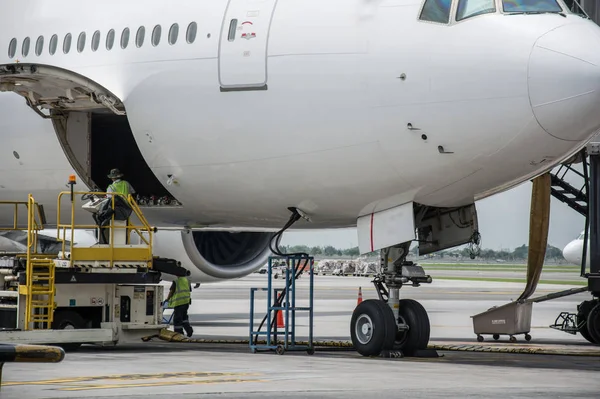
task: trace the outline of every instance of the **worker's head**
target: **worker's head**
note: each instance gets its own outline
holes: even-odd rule
[[[108,174],[108,178],[112,179],[113,181],[121,178],[123,175],[120,171],[119,169],[115,168],[111,170],[109,176]]]

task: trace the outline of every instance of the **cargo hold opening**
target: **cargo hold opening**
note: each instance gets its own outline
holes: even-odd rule
[[[159,181],[146,162],[139,149],[133,135],[126,116],[121,116],[110,113],[91,113],[91,128],[90,159],[91,167],[90,174],[92,181],[104,192],[112,182],[107,176],[112,168],[118,168],[124,175],[124,179],[129,182],[140,197],[173,197]]]
[[[13,92],[23,97],[27,106],[41,117],[52,121],[57,137],[66,156],[73,168],[87,186],[94,190],[105,191],[112,182],[107,176],[112,168],[119,168],[124,174],[124,178],[132,185],[136,192],[136,199],[139,205],[162,205],[177,206],[181,205],[154,174],[143,157],[138,147],[128,121],[124,105],[118,97],[101,85],[75,72],[50,65],[19,63],[0,65],[0,91]],[[164,183],[169,178],[164,175]]]
[[[82,112],[72,111],[65,114],[66,119],[59,119],[55,121],[55,127],[62,146],[73,167],[88,185],[99,191],[105,191],[112,182],[107,176],[113,168],[117,168],[124,174],[123,178],[131,184],[136,192],[135,197],[140,206],[149,205],[181,206],[154,174],[143,157],[136,142],[126,116],[114,114],[108,110],[97,109],[91,112]]]

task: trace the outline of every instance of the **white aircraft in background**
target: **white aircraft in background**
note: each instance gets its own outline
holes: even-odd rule
[[[57,191],[65,190],[67,176],[76,171],[80,191],[108,186],[107,172],[118,167],[142,198],[166,198],[163,206],[144,206],[144,215],[157,228],[155,254],[180,260],[196,282],[243,277],[264,266],[272,237],[290,219],[290,208],[311,222],[299,221],[294,228],[340,228],[357,226],[361,253],[398,247],[419,238],[419,253],[425,254],[476,240],[478,228],[475,201],[511,188],[544,173],[575,155],[600,130],[600,28],[589,20],[570,12],[562,0],[245,0],[177,1],[143,0],[87,2],[72,0],[5,0],[0,18],[0,92],[0,130],[3,152],[0,162],[0,193],[3,200],[23,200],[29,192],[45,207],[49,224],[55,223]],[[426,332],[411,328],[406,347],[420,348],[429,336],[428,322]],[[424,309],[405,304],[413,320],[427,317]],[[6,213],[0,222],[12,223],[12,213]],[[367,324],[353,331],[369,335]]]
[[[584,238],[586,237],[583,230],[580,235],[574,240],[568,243],[564,248],[562,252],[565,259],[570,263],[577,265],[581,265],[582,261]],[[587,249],[586,256],[586,269],[588,269],[590,265],[590,248],[589,235],[588,237]]]

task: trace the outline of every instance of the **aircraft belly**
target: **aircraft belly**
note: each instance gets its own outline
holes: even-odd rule
[[[227,225],[233,223],[251,226],[276,226],[286,221],[289,216],[288,206],[298,206],[307,213],[316,215],[315,224],[324,226],[330,223],[337,225],[348,225],[354,221],[359,210],[367,203],[392,194],[411,189],[389,164],[381,161],[381,147],[376,141],[353,146],[247,162],[231,162],[227,164],[186,166],[177,186],[170,187],[173,194],[185,204],[196,205],[198,211],[186,216],[185,222],[193,225],[207,223]],[[164,175],[161,167],[154,171]]]

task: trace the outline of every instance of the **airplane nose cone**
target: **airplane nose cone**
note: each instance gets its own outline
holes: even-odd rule
[[[600,129],[600,29],[597,25],[580,23],[561,26],[541,36],[534,45],[529,62],[528,81],[529,95],[533,111],[538,122],[545,131],[554,137],[570,141],[579,141],[588,139]]]

